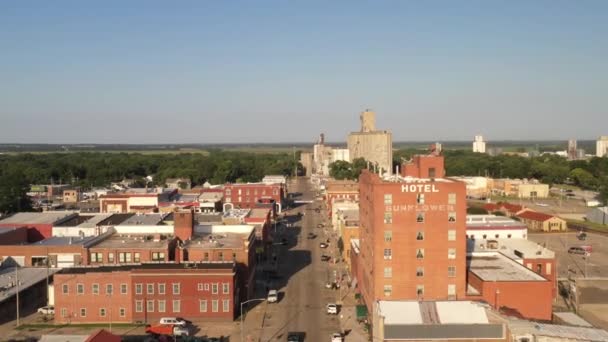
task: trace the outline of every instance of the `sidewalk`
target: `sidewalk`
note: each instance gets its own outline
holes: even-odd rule
[[[354,297],[354,293],[350,292],[343,298],[342,309],[340,313],[340,324],[342,332],[348,332],[345,338],[345,342],[366,342],[370,340],[368,333],[364,330],[364,326],[357,321],[356,312],[356,307],[358,304]]]

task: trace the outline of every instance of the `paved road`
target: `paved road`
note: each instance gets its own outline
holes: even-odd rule
[[[326,289],[324,285],[329,276],[333,276],[333,270],[329,264],[320,260],[322,253],[329,253],[319,247],[319,242],[325,240],[322,229],[316,228],[319,223],[324,222],[323,213],[317,214],[313,209],[321,206],[321,201],[310,204],[304,205],[290,211],[289,216],[294,219],[297,212],[305,213],[302,219],[296,222],[293,228],[284,228],[280,234],[288,239],[290,245],[283,247],[279,247],[279,274],[289,277],[279,282],[281,297],[279,304],[269,304],[265,306],[266,314],[263,324],[262,341],[285,341],[287,333],[293,331],[306,333],[306,341],[329,341],[331,333],[339,331],[339,324],[337,316],[326,314],[326,303],[335,302],[338,295],[338,291]],[[301,199],[313,199],[314,195],[310,184],[305,179],[300,179],[290,187],[291,192],[298,192],[302,193]],[[307,239],[308,232],[313,232],[318,235],[315,239]],[[332,242],[331,249],[336,245]]]

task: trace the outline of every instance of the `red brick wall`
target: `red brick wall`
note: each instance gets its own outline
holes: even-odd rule
[[[505,282],[483,281],[473,273],[469,271],[468,278],[470,284],[481,292],[483,299],[495,308],[499,308],[522,316],[529,319],[548,320],[552,320],[552,305],[553,297],[552,290],[553,286],[551,282],[547,281],[521,281]]]
[[[192,237],[193,231],[193,226],[194,224],[192,211],[187,211],[179,211],[174,213],[174,228],[175,236],[182,241],[184,241]]]
[[[227,199],[229,198],[231,203],[236,207],[245,208],[255,208],[257,202],[263,198],[272,198],[277,203],[282,204],[285,195],[283,187],[279,184],[270,185],[258,184],[226,184],[224,187],[224,202],[228,203]],[[239,189],[241,192],[239,195]]]
[[[35,256],[39,257],[49,255],[52,257],[53,254],[63,253],[68,254],[79,254],[81,259],[81,264],[86,265],[88,262],[88,256],[85,248],[79,245],[44,246],[32,244],[34,245],[10,245],[0,246],[0,255],[5,256],[23,256],[25,259],[25,267],[32,267],[32,257]]]
[[[31,243],[33,242],[37,242],[44,239],[52,237],[52,224],[0,224],[0,227],[7,227],[11,228],[22,227],[27,227],[27,241]]]
[[[132,306],[132,291],[130,277],[128,272],[112,272],[107,273],[67,274],[54,274],[55,324],[72,323],[87,323],[110,322],[118,322],[125,323],[132,322],[133,315]],[[81,283],[84,287],[84,294],[77,294],[77,284]],[[107,294],[107,284],[112,284],[113,288],[112,296]],[[93,284],[99,284],[99,294],[93,294]],[[121,284],[127,284],[127,294],[121,293]],[[106,308],[106,316],[102,317],[100,314],[100,308]],[[63,284],[68,285],[68,294],[63,294]],[[120,317],[120,308],[125,308],[125,317]],[[82,318],[80,310],[83,308],[86,309],[86,316]],[[66,316],[63,316],[62,308],[66,310]]]
[[[552,289],[553,297],[556,298],[557,294],[557,282],[556,278],[557,270],[557,264],[555,259],[533,259],[529,258],[524,260],[524,266],[539,274],[547,279],[553,284]],[[538,272],[538,267],[540,264],[540,272]]]
[[[100,213],[107,213],[107,208],[108,204],[113,205],[120,204],[122,209],[120,213],[127,213],[128,205],[128,199],[126,198],[124,199],[113,200],[107,199],[100,199]]]
[[[135,253],[140,253],[140,261],[138,261],[142,263],[151,262],[159,262],[152,259],[153,253],[164,253],[165,257],[163,261],[170,261],[170,255],[171,249],[170,247],[166,248],[150,249],[152,248],[112,248],[94,247],[89,248],[89,258],[91,253],[102,253],[103,262],[100,263],[109,264],[108,254],[114,254],[114,259],[113,264],[120,264],[119,253],[131,253],[131,263],[135,262]]]
[[[410,163],[406,163],[402,164],[402,168],[401,173],[402,176],[409,176],[419,178],[431,178],[429,172],[431,168],[435,168],[435,176],[432,178],[440,178],[445,177],[444,160],[444,156],[420,156],[418,155],[413,157],[413,161]]]

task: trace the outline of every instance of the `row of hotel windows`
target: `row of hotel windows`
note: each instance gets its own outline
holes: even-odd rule
[[[279,189],[274,188],[272,192],[273,195],[279,195]],[[227,189],[226,192],[226,196],[231,196],[231,189]],[[248,188],[245,192],[246,195],[250,195],[250,191]],[[266,195],[266,190],[262,190],[261,193],[261,195]],[[256,189],[254,189],[254,195],[258,195],[258,190]],[[242,195],[242,191],[240,188],[238,191],[238,195]]]
[[[466,238],[468,239],[475,240],[475,236],[474,234],[468,235],[467,233]],[[483,239],[487,239],[487,234],[483,234],[482,237]],[[500,239],[500,234],[495,234],[495,236],[494,237],[498,239],[499,237]],[[512,234],[507,234],[507,238],[511,238],[512,236]],[[525,240],[526,237],[526,234],[522,234],[524,235],[522,236]]]
[[[155,300],[148,300],[145,302],[146,306],[145,308],[147,313],[155,312]],[[172,312],[177,313],[181,312],[181,300],[172,300]],[[166,300],[158,300],[157,305],[156,312],[166,312]],[[135,300],[135,312],[144,312],[144,300]],[[199,300],[199,312],[208,312],[208,300]],[[222,302],[222,312],[230,312],[230,300],[225,298]],[[219,312],[219,300],[211,300],[211,312]]]
[[[448,297],[455,297],[456,295],[456,285],[454,284],[448,284]],[[392,285],[384,285],[384,296],[389,297],[392,295]],[[420,297],[424,295],[424,285],[417,285],[416,288],[416,292],[417,296],[421,296]]]
[[[456,203],[456,193],[449,193],[448,196],[448,204],[451,205],[455,205]],[[392,205],[393,201],[392,194],[384,194],[384,204],[387,205]],[[425,194],[423,193],[418,193],[416,199],[416,203],[419,204],[424,204],[425,202]]]
[[[448,266],[447,271],[448,277],[453,278],[451,277],[456,277],[456,266]],[[384,278],[392,278],[393,273],[392,268],[393,267],[384,267]],[[416,272],[416,277],[424,277],[424,267],[417,267]]]
[[[141,254],[138,252],[130,253],[132,252],[119,252],[118,255],[118,263],[129,263],[133,262],[138,263],[141,261]],[[104,253],[94,252],[90,254],[90,263],[104,263]],[[151,252],[151,261],[165,261],[165,252]],[[115,255],[113,252],[107,253],[107,261],[113,264]]]
[[[392,224],[393,222],[393,213],[391,212],[385,212],[384,215],[384,223],[387,224]],[[424,223],[425,221],[425,212],[417,212],[416,217],[416,222],[419,223]],[[456,222],[456,212],[448,212],[448,222]]]
[[[219,283],[197,283],[197,291],[207,291],[211,290],[212,294],[219,294]],[[172,293],[175,295],[179,295],[181,291],[181,283],[172,283]],[[157,290],[158,294],[166,294],[166,285],[163,283],[157,283]],[[76,286],[76,294],[85,294],[85,285],[79,282]],[[91,287],[91,294],[100,294],[100,284],[94,283]],[[135,294],[139,295],[143,294],[143,284],[138,282],[135,286]],[[222,283],[222,294],[230,294],[230,283]],[[146,284],[146,294],[154,294],[155,290],[154,284]],[[120,294],[127,294],[128,290],[128,285],[124,283],[120,285]],[[62,284],[62,294],[69,294],[69,284]],[[106,294],[113,294],[113,284],[106,284]]]
[[[447,252],[448,259],[456,259],[456,248],[448,248]],[[416,258],[419,259],[424,259],[425,255],[425,251],[424,248],[420,248],[416,249]],[[384,260],[392,260],[392,249],[388,248],[384,250]]]
[[[391,230],[385,230],[384,233],[384,241],[387,242],[391,242],[392,240],[393,235]],[[456,230],[448,230],[448,241],[456,241]],[[416,240],[423,241],[424,239],[424,231],[418,231],[416,235]]]
[[[61,317],[65,318],[68,317],[68,312],[67,308],[61,308],[60,313],[61,313]],[[106,317],[107,312],[106,308],[99,308],[99,316],[102,317]],[[119,308],[119,316],[124,318],[125,316],[126,318],[126,309],[124,308]],[[87,315],[87,309],[85,308],[81,308],[79,314],[80,312],[80,317],[86,317]]]

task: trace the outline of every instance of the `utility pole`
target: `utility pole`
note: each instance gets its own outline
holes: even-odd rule
[[[293,147],[293,153],[294,169],[294,178],[298,179],[297,178],[297,167],[296,154],[296,150],[294,145]]]
[[[19,305],[20,307],[19,298],[19,294],[20,290],[19,285],[18,270],[18,266],[15,266],[15,271],[16,291],[16,313],[17,327],[21,326],[20,325],[20,310]]]

